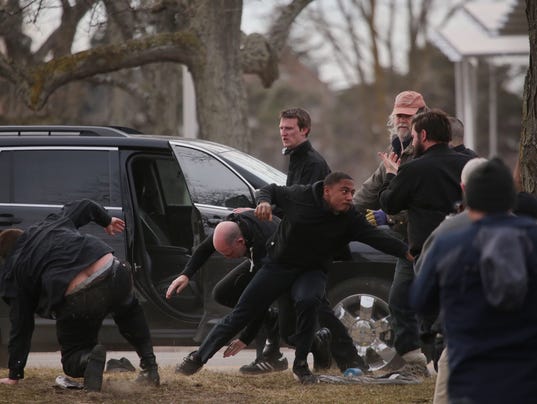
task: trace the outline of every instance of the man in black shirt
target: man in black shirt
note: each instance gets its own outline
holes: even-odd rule
[[[51,214],[43,221],[32,226],[25,231],[18,229],[8,229],[0,233],[0,256],[6,260],[0,272],[0,295],[10,307],[11,330],[8,347],[9,353],[9,376],[0,380],[4,384],[17,384],[24,376],[24,369],[30,349],[34,325],[34,312],[45,318],[56,319],[57,338],[60,345],[64,373],[72,377],[84,377],[84,385],[87,390],[100,392],[106,358],[106,351],[103,345],[98,344],[98,334],[105,317],[111,313],[121,333],[135,349],[140,358],[141,371],[136,382],[159,385],[158,369],[146,320],[140,304],[133,294],[133,284],[130,269],[113,256],[111,247],[92,235],[79,233],[78,229],[92,221],[102,226],[110,236],[124,231],[125,223],[121,219],[109,216],[105,209],[88,199],[67,203],[60,214]]]
[[[311,119],[308,113],[304,110],[300,108],[284,109],[280,114],[280,121],[279,125],[280,135],[284,147],[282,153],[290,156],[286,184],[288,186],[299,184],[312,184],[325,178],[330,172],[329,167],[325,160],[312,146],[308,139],[311,129]]]
[[[230,214],[225,220],[217,225],[213,235],[208,236],[197,248],[181,273],[170,285],[166,294],[167,299],[172,297],[174,293],[180,293],[188,284],[191,278],[206,262],[216,250],[227,258],[238,258],[245,257],[249,259],[243,262],[233,269],[221,280],[216,284],[213,290],[213,296],[216,302],[231,308],[235,306],[241,294],[262,264],[262,260],[266,255],[266,242],[275,231],[280,221],[276,216],[273,221],[261,221],[255,215],[253,209]],[[258,341],[256,359],[252,364],[241,367],[241,372],[247,374],[258,374],[284,370],[288,368],[287,360],[279,350],[279,341],[271,346],[271,353],[269,357],[263,355],[263,341]],[[266,316],[260,316],[253,320],[243,331],[239,339],[247,345],[252,341],[264,322],[274,327],[275,319],[267,319],[272,313],[267,312]],[[271,334],[279,334],[277,327]]]
[[[317,311],[325,294],[326,270],[336,251],[352,240],[364,242],[384,252],[402,257],[409,257],[406,244],[369,224],[364,217],[357,214],[352,205],[352,196],[354,192],[354,181],[346,174],[337,172],[328,175],[325,180],[308,186],[300,185],[283,187],[272,184],[261,189],[257,199],[256,216],[263,220],[271,220],[273,202],[284,211],[284,217],[267,246],[267,260],[248,285],[232,312],[216,325],[198,349],[185,358],[176,370],[187,375],[195,373],[225,344],[252,319],[263,313],[278,296],[290,290],[296,308],[297,324],[293,340],[296,349],[293,373],[301,383],[314,383],[318,380],[309,370],[306,359],[311,349],[317,318]]]

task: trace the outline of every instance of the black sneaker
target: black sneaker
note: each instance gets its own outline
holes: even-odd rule
[[[283,371],[288,369],[288,362],[286,358],[280,352],[280,357],[274,358],[257,358],[252,362],[250,364],[244,365],[238,370],[242,373],[251,375],[264,374],[276,371]]]
[[[314,339],[311,350],[313,355],[314,361],[314,370],[327,369],[331,367],[332,360],[331,351],[331,334],[328,328],[322,328],[315,333]]]
[[[142,385],[157,386],[161,385],[160,384],[160,377],[158,371],[158,367],[154,366],[147,369],[142,369],[137,377],[134,382]]]
[[[311,372],[306,361],[296,361],[293,365],[293,372],[294,378],[298,381],[303,384],[315,384],[319,382],[318,378],[314,375]]]
[[[194,351],[184,358],[182,363],[176,366],[175,372],[180,373],[184,375],[191,375],[199,371],[203,367],[203,363],[202,363],[197,351]]]
[[[95,346],[92,350],[89,355],[88,360],[84,374],[84,388],[89,391],[100,391],[102,387],[103,375],[106,359],[106,348],[101,344]]]

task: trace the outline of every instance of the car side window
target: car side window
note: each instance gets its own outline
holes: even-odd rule
[[[239,176],[223,163],[215,158],[211,155],[199,150],[179,146],[175,145],[174,151],[184,172],[193,199],[195,203],[231,208],[246,207],[254,207],[254,201],[252,193],[249,187]]]
[[[0,153],[0,167],[4,168],[2,172],[9,172],[0,185],[2,189],[0,194],[1,202],[19,204],[42,204],[61,205],[67,201],[86,198],[92,199],[104,206],[121,206],[121,201],[119,189],[119,166],[117,162],[117,153],[113,150],[76,150],[68,149],[59,150],[42,149],[38,150],[5,150]]]

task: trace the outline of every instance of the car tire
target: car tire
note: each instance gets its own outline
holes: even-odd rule
[[[369,277],[364,277],[345,280],[328,291],[328,297],[336,315],[347,329],[359,354],[372,371],[381,369],[389,365],[397,356],[393,343],[394,335],[391,327],[388,303],[389,290],[391,283],[386,280]]]

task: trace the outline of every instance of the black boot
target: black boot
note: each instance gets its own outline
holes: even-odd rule
[[[141,359],[140,364],[141,371],[135,381],[137,383],[147,385],[156,386],[160,386],[160,377],[158,371],[158,366],[154,355],[151,357]]]
[[[331,334],[328,328],[321,328],[315,333],[311,351],[313,355],[314,361],[314,370],[327,369],[331,367],[332,358],[331,353]]]

